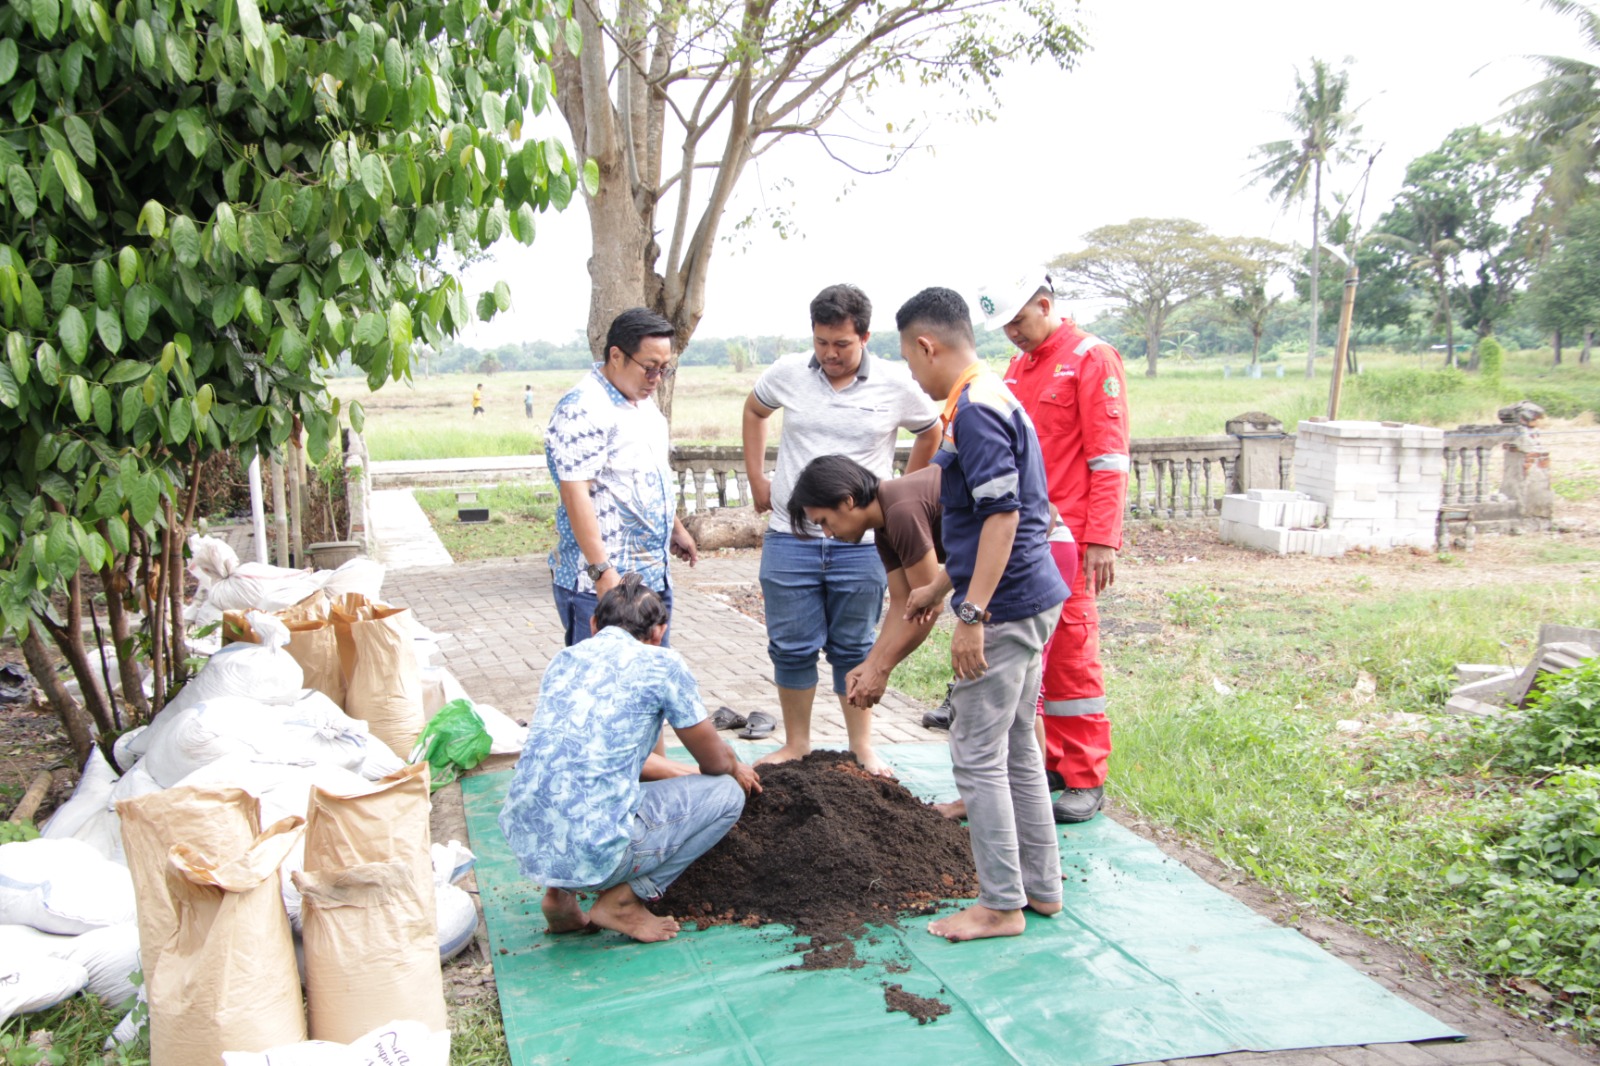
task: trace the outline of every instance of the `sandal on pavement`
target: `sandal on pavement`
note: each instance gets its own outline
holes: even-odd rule
[[[743,728],[747,723],[746,717],[739,714],[731,708],[724,705],[718,707],[712,715],[712,722],[717,730],[731,730]]]
[[[768,738],[775,729],[778,723],[775,717],[765,712],[756,711],[748,717],[747,725],[736,735],[742,739],[758,740]]]

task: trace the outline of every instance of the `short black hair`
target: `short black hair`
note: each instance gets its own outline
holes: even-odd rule
[[[969,307],[960,294],[953,289],[929,286],[902,304],[896,315],[896,328],[903,333],[915,326],[927,327],[941,334],[941,338],[947,342],[964,341],[967,345],[975,347],[975,335],[972,327]]]
[[[798,536],[807,536],[805,529],[807,521],[804,511],[805,507],[834,508],[848,497],[860,508],[876,499],[880,479],[871,471],[846,455],[832,454],[815,458],[802,470],[791,490],[788,502],[788,514],[793,533]]]
[[[849,284],[836,284],[823,289],[810,304],[811,325],[835,326],[848,319],[859,337],[869,334],[872,310],[871,301],[860,288]]]
[[[604,356],[608,358],[612,348],[617,348],[629,357],[637,354],[645,338],[652,337],[674,338],[676,332],[670,321],[660,314],[645,307],[634,307],[620,313],[613,320],[608,331]]]
[[[654,627],[667,624],[669,617],[667,608],[659,595],[643,584],[639,574],[629,573],[623,577],[621,582],[599,598],[594,614],[594,622],[596,631],[612,626],[618,626],[640,641],[646,640]]]

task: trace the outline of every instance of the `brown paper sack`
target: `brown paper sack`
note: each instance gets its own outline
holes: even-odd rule
[[[322,617],[285,618],[285,627],[291,632],[287,652],[302,668],[305,686],[325,694],[343,710],[346,696],[345,676],[334,623],[329,615],[327,598],[320,591],[297,607],[321,596]],[[260,639],[242,611],[224,612],[225,643],[242,642],[259,643]],[[277,612],[278,617],[283,618],[287,612]]]
[[[344,797],[313,787],[308,809],[304,872],[291,875],[303,894],[302,916],[311,1038],[347,1043],[377,1026],[398,1019],[418,1020],[436,1031],[447,1028],[437,936],[430,847],[428,769],[424,762],[386,778],[371,792]]]
[[[258,799],[241,789],[212,787],[176,787],[117,802],[125,853],[135,890],[143,972],[148,976],[156,969],[161,953],[177,927],[177,905],[170,892],[166,873],[168,853],[175,844],[183,843],[209,855],[236,854],[248,848],[260,831]]]
[[[348,642],[354,658],[353,666],[346,658],[345,713],[368,722],[369,730],[401,758],[409,756],[425,723],[421,677],[414,649],[412,617],[408,608],[373,605],[348,624]],[[345,650],[341,641],[342,658]]]

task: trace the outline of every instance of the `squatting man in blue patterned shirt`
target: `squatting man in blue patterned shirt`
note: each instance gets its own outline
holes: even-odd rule
[[[697,684],[680,654],[661,645],[669,615],[661,597],[631,572],[599,598],[590,625],[593,637],[558,652],[543,676],[537,710],[498,821],[526,876],[547,888],[541,905],[550,933],[570,933],[604,927],[645,943],[669,940],[680,930],[674,918],[655,916],[642,904],[657,900],[687,867],[717,843],[739,819],[747,796],[762,789],[758,777],[719,737],[701,701]],[[698,765],[698,771],[652,752],[664,725],[670,725]],[[577,891],[599,893],[586,915],[577,901]]]

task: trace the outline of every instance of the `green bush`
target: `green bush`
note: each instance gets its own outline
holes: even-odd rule
[[[1596,1009],[1600,1002],[1600,889],[1576,887],[1497,876],[1491,879],[1471,913],[1480,962],[1487,973],[1536,981],[1554,995],[1550,1007],[1560,1023],[1570,1026],[1579,1037],[1593,1039],[1597,1031]]]
[[[1564,671],[1546,680],[1531,698],[1527,711],[1497,720],[1489,727],[1489,735],[1501,745],[1497,761],[1504,768],[1527,773],[1549,767],[1586,766],[1600,763],[1600,661],[1591,659],[1568,671]]]
[[[1534,402],[1544,409],[1550,418],[1574,418],[1586,412],[1600,414],[1600,387],[1586,383],[1576,383],[1565,387],[1547,387],[1522,390],[1522,398]]]
[[[1549,780],[1546,787],[1530,792],[1507,837],[1485,848],[1484,856],[1498,871],[1525,880],[1536,880],[1583,888],[1600,888],[1600,771],[1583,768]]]
[[[1504,362],[1504,347],[1492,336],[1482,338],[1478,345],[1478,373],[1486,383],[1498,384]]]

